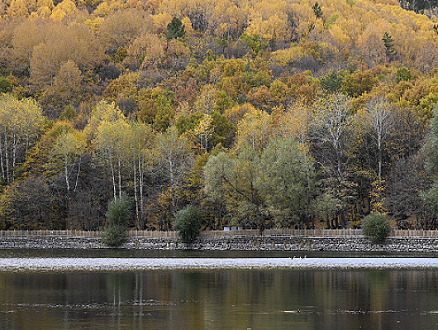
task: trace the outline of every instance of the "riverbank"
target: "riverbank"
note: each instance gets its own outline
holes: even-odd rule
[[[182,250],[187,249],[211,251],[222,251],[226,250],[235,251],[325,251],[348,252],[412,252],[427,253],[438,252],[438,238],[424,237],[388,238],[385,244],[381,245],[372,244],[368,239],[359,236],[353,237],[322,237],[300,236],[263,237],[258,236],[246,237],[212,238],[205,238],[199,239],[189,246],[181,243],[175,238],[130,237],[119,249],[160,250]],[[0,237],[0,249],[109,249],[111,248],[102,244],[99,237],[74,237],[52,236],[28,236],[24,237]]]

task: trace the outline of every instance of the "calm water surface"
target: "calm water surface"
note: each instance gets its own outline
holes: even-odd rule
[[[265,270],[250,271],[234,270],[212,271],[161,271],[107,273],[0,273],[0,329],[106,329],[242,329],[410,329],[438,329],[438,270]],[[29,256],[27,252],[13,252],[13,256]],[[11,256],[11,251],[0,253],[0,257]]]

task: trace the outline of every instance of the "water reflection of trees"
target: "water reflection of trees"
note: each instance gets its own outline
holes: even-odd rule
[[[436,324],[435,303],[438,296],[438,273],[432,270],[410,271],[311,270],[293,271],[163,271],[104,274],[0,274],[0,314],[7,319],[0,322],[0,327],[29,329],[48,328],[60,328],[73,329],[77,321],[89,327],[95,326],[125,329],[141,329],[150,327],[158,329],[214,329],[265,328],[288,329],[293,325],[303,329],[351,328],[392,328],[399,323],[404,328],[430,328]]]

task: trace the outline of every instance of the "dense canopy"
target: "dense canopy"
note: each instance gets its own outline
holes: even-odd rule
[[[385,213],[399,224],[427,229],[437,227],[436,160],[436,119],[434,109],[438,96],[438,22],[436,2],[381,0],[268,1],[264,0],[65,0],[61,1],[3,0],[0,12],[0,229],[55,229],[72,228],[95,230],[105,227],[108,201],[126,196],[132,206],[128,226],[140,229],[172,230],[174,216],[190,204],[201,212],[203,229],[220,229],[229,225],[263,229],[269,227],[355,227],[370,212]]]

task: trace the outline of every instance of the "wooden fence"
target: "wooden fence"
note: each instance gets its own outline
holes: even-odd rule
[[[263,236],[267,237],[288,236],[321,237],[361,237],[363,232],[359,229],[268,229],[263,232]],[[100,237],[100,231],[64,230],[0,230],[0,237],[8,237],[12,236],[16,237],[39,236],[84,237]],[[246,230],[222,230],[202,231],[200,236],[206,238],[226,238],[235,237],[260,236],[259,230]],[[427,237],[438,238],[438,230],[392,230],[389,237]],[[142,231],[132,230],[127,233],[131,237],[167,238],[176,238],[178,234],[174,231]]]
[[[72,230],[0,230],[0,237],[20,237],[43,236],[72,237],[100,237],[101,233],[100,231],[94,231]],[[143,231],[131,230],[127,232],[129,237],[140,237],[163,238],[172,238],[177,237],[177,233],[174,231]]]
[[[285,228],[283,229],[268,229],[263,232],[263,236],[269,237],[284,236],[293,236],[316,237],[363,237],[362,229],[289,229]],[[259,236],[260,234],[258,230],[232,230],[228,231],[205,231],[201,233],[201,237],[215,237],[220,238],[243,236]],[[438,230],[392,230],[389,237],[434,237],[438,239]]]

